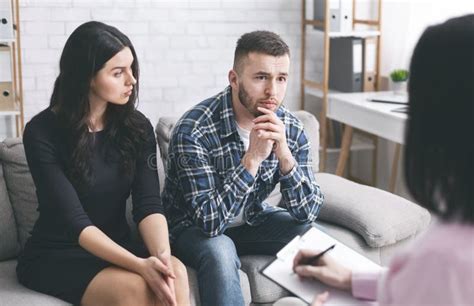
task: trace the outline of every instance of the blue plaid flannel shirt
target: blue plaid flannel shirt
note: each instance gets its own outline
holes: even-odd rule
[[[195,225],[202,229],[207,236],[213,237],[223,233],[231,221],[244,209],[244,219],[248,225],[259,225],[270,214],[284,209],[268,205],[265,200],[279,182],[284,205],[295,220],[302,222],[315,221],[324,198],[314,177],[311,165],[310,145],[304,133],[302,123],[282,105],[275,114],[285,123],[288,145],[297,163],[287,175],[282,175],[279,169],[279,163],[274,153],[262,162],[255,178],[241,165],[241,159],[245,153],[244,147],[237,132],[232,105],[231,86],[222,92],[200,103],[185,113],[175,126],[170,142],[165,185],[163,193],[163,204],[169,222],[171,241],[175,239],[184,228]]]

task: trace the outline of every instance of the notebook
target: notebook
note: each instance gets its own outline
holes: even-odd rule
[[[261,271],[267,277],[308,303],[311,303],[316,294],[320,294],[328,290],[330,295],[328,301],[323,305],[377,305],[376,302],[355,299],[350,292],[333,288],[315,280],[309,279],[302,279],[292,271],[293,260],[299,249],[305,248],[308,249],[315,248],[323,250],[334,244],[336,245],[334,249],[327,254],[345,266],[352,269],[373,270],[378,270],[382,268],[378,265],[320,230],[313,227],[302,236],[297,236],[281,250],[277,254],[275,260]]]

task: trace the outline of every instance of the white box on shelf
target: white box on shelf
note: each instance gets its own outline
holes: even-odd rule
[[[328,0],[329,6],[329,16],[330,20],[329,22],[330,32],[352,32],[352,27],[353,5],[352,0]],[[317,20],[324,21],[325,9],[325,0],[314,0],[314,19]],[[315,28],[322,29],[321,27],[315,26]]]
[[[352,0],[340,0],[340,31],[343,32],[348,32],[352,31],[353,27],[352,28],[353,22],[353,4]]]
[[[2,0],[0,3],[0,42],[3,41],[3,42],[12,41],[14,40],[13,16],[12,12],[11,1],[9,0]]]

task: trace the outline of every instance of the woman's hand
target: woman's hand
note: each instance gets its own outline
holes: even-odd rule
[[[171,260],[171,254],[167,252],[165,252],[160,254],[156,257],[161,260],[163,264],[165,264],[168,269],[171,273],[172,274],[166,277],[165,278],[166,282],[170,290],[173,297],[176,297],[176,294],[174,280],[177,277],[174,275],[174,271]]]
[[[352,275],[352,271],[339,264],[329,256],[325,255],[318,260],[317,262],[310,265],[301,265],[299,264],[302,259],[317,255],[321,251],[313,250],[300,250],[294,259],[293,266],[294,271],[300,276],[303,277],[315,278],[326,284],[339,289],[350,290],[352,286],[351,281]]]
[[[321,294],[316,295],[314,299],[311,304],[311,306],[323,306],[324,304],[327,300],[329,296],[329,292],[327,291]]]
[[[175,276],[173,272],[170,268],[170,260],[166,261],[166,258],[160,259],[151,255],[149,258],[141,259],[140,270],[140,274],[145,280],[157,297],[164,305],[175,306],[177,305],[174,287],[174,282]]]

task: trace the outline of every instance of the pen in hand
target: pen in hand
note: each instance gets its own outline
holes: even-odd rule
[[[303,258],[298,262],[298,265],[309,265],[313,263],[315,263],[326,253],[331,250],[335,247],[335,244],[334,244],[318,254],[314,256]]]

